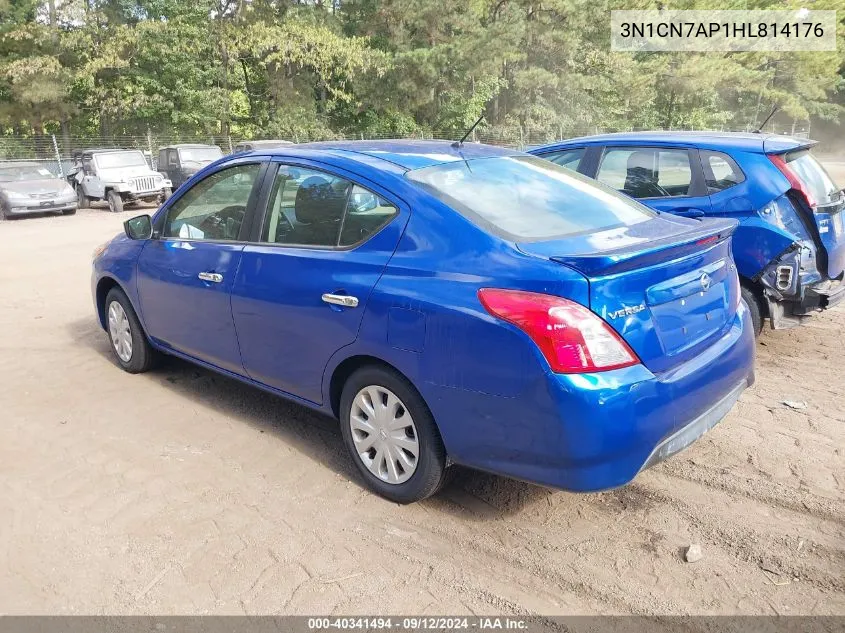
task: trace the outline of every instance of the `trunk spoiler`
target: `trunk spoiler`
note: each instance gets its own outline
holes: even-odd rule
[[[809,139],[800,139],[792,137],[775,136],[771,136],[763,139],[763,153],[768,154],[780,154],[810,148],[818,144],[818,141]]]
[[[686,232],[681,236],[676,235],[646,242],[640,245],[585,255],[562,255],[550,256],[551,260],[568,266],[590,277],[619,273],[677,259],[704,249],[731,237],[739,223],[735,220],[721,219],[714,219]]]

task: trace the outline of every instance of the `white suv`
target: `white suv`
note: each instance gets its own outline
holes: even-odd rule
[[[172,195],[172,182],[150,168],[142,152],[138,150],[108,149],[88,149],[75,156],[74,166],[68,177],[69,183],[75,187],[79,208],[88,208],[91,200],[107,200],[111,212],[121,212],[125,202],[143,201],[148,202],[162,202]]]

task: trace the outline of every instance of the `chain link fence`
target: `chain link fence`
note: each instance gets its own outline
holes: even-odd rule
[[[160,134],[149,132],[142,135],[128,135],[101,137],[95,136],[74,136],[46,135],[36,136],[8,135],[0,136],[0,163],[11,161],[37,161],[53,173],[60,176],[67,174],[71,166],[74,153],[87,148],[138,149],[144,153],[153,169],[157,169],[158,152],[160,148],[181,143],[192,143],[217,145],[226,153],[231,153],[239,141],[252,140],[228,136],[172,134]],[[596,126],[574,130],[560,130],[558,134],[529,132],[518,129],[482,129],[474,131],[468,138],[472,141],[522,149],[567,138],[613,132],[646,131],[631,128],[623,129],[603,129]],[[376,140],[382,138],[395,138],[395,136],[358,133],[336,133],[329,140]],[[453,140],[461,136],[452,131],[414,133],[406,138]],[[782,128],[767,126],[765,132],[807,137],[807,131],[790,127]],[[305,139],[291,138],[295,142]],[[730,131],[725,129],[709,131]],[[731,130],[746,132],[751,130]]]

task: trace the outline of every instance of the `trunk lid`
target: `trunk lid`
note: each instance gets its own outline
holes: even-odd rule
[[[665,215],[647,221],[575,238],[517,244],[521,251],[567,266],[581,273],[589,282],[590,308],[616,330],[652,372],[664,372],[696,355],[723,335],[733,322],[739,298],[739,283],[731,253],[730,238],[737,224],[734,220],[712,219],[700,221]]]
[[[824,168],[810,152],[809,147],[802,147],[787,152],[771,154],[768,156],[789,181],[791,186],[796,192],[802,206],[807,206],[803,214],[809,217],[816,230],[827,260],[827,273],[830,278],[838,278],[845,269],[845,200],[845,195],[842,190],[833,180]]]

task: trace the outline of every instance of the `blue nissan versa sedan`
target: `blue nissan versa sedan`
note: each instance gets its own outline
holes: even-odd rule
[[[529,152],[596,179],[658,210],[693,218],[734,218],[741,221],[733,236],[733,251],[742,285],[742,295],[749,306],[756,333],[761,333],[763,319],[768,317],[774,330],[798,325],[805,315],[834,306],[845,298],[845,213],[845,196],[810,152],[815,141],[763,134],[700,132],[646,132],[611,134],[578,138],[533,149]]]
[[[572,491],[596,491],[626,484],[645,468],[683,449],[722,419],[753,380],[754,337],[731,254],[732,219],[698,220],[659,214],[603,185],[537,157],[493,146],[410,141],[300,144],[226,157],[200,171],[153,215],[128,219],[123,234],[96,250],[92,283],[98,317],[109,335],[117,362],[130,373],[146,371],[160,352],[181,357],[340,418],[343,440],[368,486],[386,498],[403,503],[422,499],[437,491],[451,462]]]

